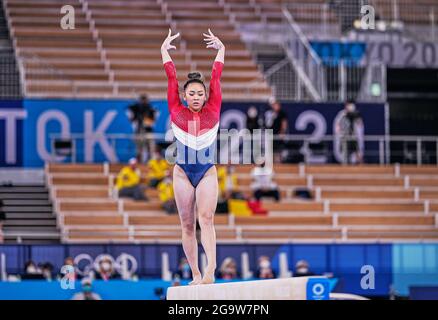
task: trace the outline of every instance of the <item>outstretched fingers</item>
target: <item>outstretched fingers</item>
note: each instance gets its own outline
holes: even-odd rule
[[[176,35],[170,37],[170,41],[171,41],[179,37],[180,35],[179,31]]]

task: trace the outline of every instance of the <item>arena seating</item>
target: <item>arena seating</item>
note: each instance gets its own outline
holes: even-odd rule
[[[438,240],[438,168],[434,166],[414,166],[400,165],[382,166],[372,165],[350,166],[324,165],[281,165],[276,166],[275,179],[280,188],[282,196],[281,202],[263,201],[263,205],[269,212],[267,216],[236,217],[232,215],[216,215],[217,237],[219,242],[257,242],[266,240],[282,242],[319,241],[326,242],[383,241]],[[112,190],[120,164],[48,164],[46,168],[47,182],[51,192],[64,242],[110,242],[114,241],[139,242],[176,242],[181,238],[178,215],[167,215],[160,207],[155,190],[148,190],[149,203],[114,198]],[[238,165],[236,169],[241,190],[250,195],[250,166]],[[293,192],[297,187],[310,189],[314,199],[304,200],[296,197]],[[146,184],[147,166],[140,166]]]
[[[118,1],[87,0],[84,7],[78,0],[72,1],[44,0],[37,3],[30,0],[6,0],[6,7],[17,56],[22,60],[25,73],[26,93],[28,97],[105,97],[132,98],[141,93],[147,93],[153,98],[166,98],[167,82],[163,70],[160,52],[160,47],[169,29],[181,32],[182,37],[175,42],[179,50],[170,52],[176,64],[180,81],[184,80],[190,70],[200,70],[208,82],[211,72],[211,68],[215,55],[215,50],[206,49],[202,34],[209,28],[224,41],[227,47],[226,64],[223,74],[223,98],[228,100],[239,99],[267,99],[271,94],[271,90],[264,80],[261,72],[230,21],[230,16],[225,13],[225,9],[216,2],[193,1],[185,2],[168,0],[159,4],[154,0],[140,1],[136,0]],[[72,5],[75,10],[75,30],[63,30],[60,26],[60,8],[64,5]]]

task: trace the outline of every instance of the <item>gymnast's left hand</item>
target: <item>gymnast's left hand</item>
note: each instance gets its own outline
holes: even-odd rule
[[[218,50],[224,49],[225,47],[219,38],[214,35],[211,31],[212,30],[208,29],[209,34],[207,34],[203,33],[204,39],[207,45],[207,48],[212,48]]]

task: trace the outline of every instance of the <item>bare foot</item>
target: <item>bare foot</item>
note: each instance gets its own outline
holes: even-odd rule
[[[201,283],[202,284],[213,284],[215,281],[214,272],[209,272],[207,270],[203,277]]]
[[[197,285],[201,284],[202,281],[201,274],[194,276],[192,281],[188,284],[191,285]]]

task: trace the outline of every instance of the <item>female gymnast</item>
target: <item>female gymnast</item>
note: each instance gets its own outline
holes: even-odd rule
[[[173,172],[174,193],[182,228],[182,246],[192,271],[193,279],[190,285],[215,283],[216,257],[216,237],[214,225],[214,215],[216,208],[218,196],[218,184],[216,168],[214,164],[217,132],[219,125],[221,102],[221,92],[220,79],[224,63],[225,48],[222,42],[209,30],[209,34],[203,34],[208,48],[219,50],[213,65],[208,97],[206,87],[198,72],[189,73],[188,79],[184,85],[183,98],[189,107],[184,106],[180,100],[175,66],[168,52],[171,49],[177,49],[171,43],[175,38],[179,37],[179,33],[172,36],[169,28],[169,34],[162,44],[161,51],[163,63],[168,80],[168,105],[171,118],[171,126],[176,138],[177,157]],[[198,266],[198,244],[196,238],[196,214],[201,228],[201,242],[207,257],[207,266],[203,277]]]

